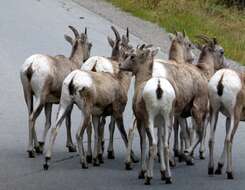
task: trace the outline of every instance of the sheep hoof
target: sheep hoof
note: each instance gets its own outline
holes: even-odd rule
[[[86,158],[87,163],[92,163],[92,155],[87,155]]]
[[[34,148],[37,154],[43,154],[43,150],[41,149],[40,145],[35,147]]]
[[[168,184],[172,184],[172,180],[171,177],[166,177],[165,183]]]
[[[98,167],[96,166],[100,166],[100,162],[99,162],[98,158],[93,158],[93,166]]]
[[[188,159],[187,161],[186,159],[186,165],[191,166],[195,165],[194,164],[193,160],[192,159]]]
[[[201,160],[205,160],[204,152],[199,151],[201,152],[199,152],[199,157]]]
[[[44,150],[44,147],[45,143],[41,141],[39,141],[39,146],[41,150],[42,154]]]
[[[67,148],[68,148],[68,152],[77,152],[76,147],[75,145],[68,145]]]
[[[231,172],[227,172],[227,179],[233,180],[234,178],[233,173]]]
[[[102,154],[98,154],[98,159],[100,164],[103,164],[104,163],[103,156]]]
[[[166,180],[166,176],[165,171],[160,171],[161,175],[161,180],[164,181]]]
[[[131,162],[126,162],[125,165],[125,169],[128,170],[132,170]]]
[[[138,179],[144,179],[145,177],[145,175],[146,171],[142,170],[141,170],[138,176]]]
[[[49,166],[48,161],[52,158],[49,157],[45,157],[45,162],[43,166],[44,171],[45,170],[48,170],[49,168]]]
[[[214,173],[214,168],[213,167],[209,167],[208,170],[208,175],[213,175]]]
[[[28,153],[29,158],[35,158],[35,154],[34,150],[29,150],[27,151]]]
[[[82,169],[88,169],[88,165],[87,164],[83,162],[81,165],[82,165]]]
[[[135,155],[133,151],[131,153],[131,159],[133,163],[138,163],[139,162],[139,158]]]
[[[112,150],[113,151],[108,151],[108,153],[107,158],[110,159],[115,159],[114,151]]]
[[[46,162],[43,166],[43,168],[46,172],[49,168],[49,166]]]
[[[150,185],[151,183],[151,181],[152,177],[147,177],[149,176],[145,177],[145,183],[143,184],[147,185]]]
[[[169,160],[169,163],[170,167],[175,167],[176,165],[175,161],[173,160]]]
[[[221,175],[222,173],[223,164],[218,163],[218,166],[215,172],[215,175]]]

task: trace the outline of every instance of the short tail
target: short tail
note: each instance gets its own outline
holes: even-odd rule
[[[158,80],[158,85],[157,86],[156,93],[157,99],[161,99],[162,98],[163,90],[161,88],[160,84],[160,80]]]
[[[221,96],[223,95],[223,91],[224,87],[222,83],[223,78],[224,74],[223,74],[220,79],[217,86],[217,93],[220,97]]]
[[[75,87],[73,83],[74,78],[74,76],[69,84],[68,88],[69,90],[70,95],[74,95],[75,93]]]
[[[27,77],[29,82],[30,82],[33,74],[32,63],[31,63],[29,67],[27,69],[25,73]]]

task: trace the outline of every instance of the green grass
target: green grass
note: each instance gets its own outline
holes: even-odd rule
[[[213,2],[217,0],[106,0],[119,7],[123,10],[143,19],[156,23],[160,26],[165,28],[167,31],[172,32],[175,30],[182,31],[184,28],[191,40],[196,41],[195,35],[202,34],[206,34],[209,36],[217,37],[220,44],[224,47],[226,56],[239,62],[245,64],[245,11],[240,11],[234,8],[228,8],[222,5],[219,5]]]

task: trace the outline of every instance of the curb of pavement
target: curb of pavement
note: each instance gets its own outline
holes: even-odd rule
[[[162,52],[166,55],[168,55],[170,44],[170,42],[167,31],[155,24],[141,19],[133,16],[129,13],[123,11],[109,3],[104,0],[71,0],[74,2],[99,15],[103,17],[110,22],[119,26],[126,30],[127,27],[129,27],[130,33],[142,39],[149,44],[154,44],[154,46],[160,47]],[[245,66],[242,65],[232,60],[227,58],[225,60],[225,64],[228,67],[240,72],[245,72]],[[194,53],[198,55],[198,50]]]

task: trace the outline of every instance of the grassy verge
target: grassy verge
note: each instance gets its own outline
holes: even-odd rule
[[[227,8],[222,5],[218,5],[213,2],[216,0],[106,0],[119,7],[123,10],[143,19],[156,23],[170,32],[177,30],[181,31],[184,29],[190,38],[194,41],[196,40],[194,36],[198,34],[206,34],[210,36],[215,36],[224,48],[226,56],[239,62],[245,65],[245,11],[239,11],[234,8]]]

